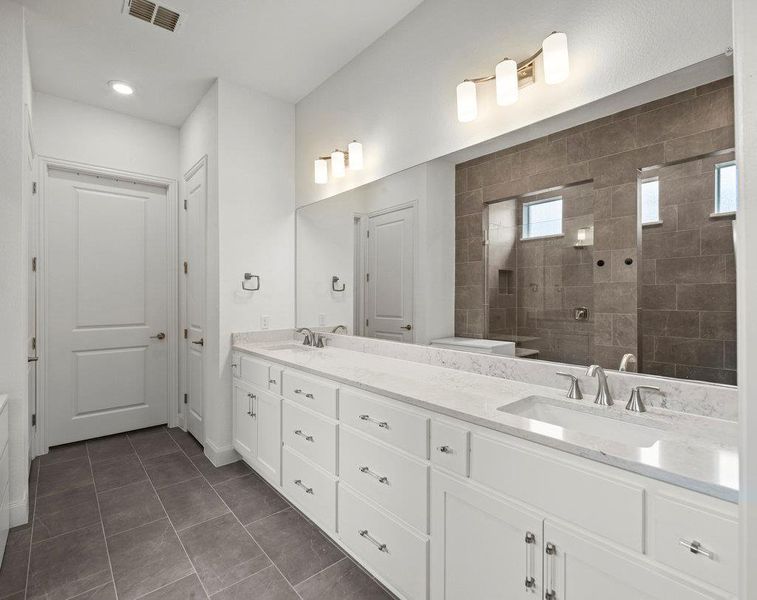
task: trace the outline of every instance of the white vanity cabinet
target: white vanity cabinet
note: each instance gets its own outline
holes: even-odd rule
[[[737,506],[717,499],[377,394],[359,390],[322,376],[246,356],[234,378],[234,446],[246,461],[402,600],[491,600],[525,598],[552,600],[734,600],[737,580]]]

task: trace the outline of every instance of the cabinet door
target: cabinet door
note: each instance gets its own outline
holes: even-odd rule
[[[541,597],[542,552],[542,521],[539,515],[516,506],[470,483],[434,471],[432,475],[432,514],[431,587],[433,600],[494,600]]]
[[[235,381],[233,385],[233,446],[245,460],[250,461],[254,459],[256,452],[256,446],[257,432],[254,417],[254,394],[251,389]]]
[[[663,567],[656,565],[641,555],[629,553],[611,546],[584,532],[568,526],[546,521],[544,528],[544,597],[548,600],[585,600],[589,598],[611,598],[615,600],[720,600],[729,596],[713,591],[705,591],[687,582],[684,576],[678,577]]]
[[[262,474],[270,481],[280,486],[281,442],[281,398],[269,392],[255,392],[257,437],[257,465]]]

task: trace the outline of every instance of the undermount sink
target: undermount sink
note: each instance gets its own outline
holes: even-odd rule
[[[305,351],[308,352],[312,351],[317,350],[317,348],[299,343],[284,343],[276,345],[270,346],[265,347],[265,350],[273,351],[280,350]]]
[[[498,408],[497,410],[546,424],[546,427],[535,427],[533,430],[548,434],[559,434],[563,430],[582,433],[641,448],[651,447],[667,435],[665,431],[651,426],[642,425],[594,413],[590,407],[583,409],[571,406],[549,398],[537,396],[531,396]]]

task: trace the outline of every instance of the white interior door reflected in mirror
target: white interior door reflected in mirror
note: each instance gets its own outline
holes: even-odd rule
[[[414,259],[413,236],[413,207],[405,207],[371,216],[368,221],[367,236],[365,248],[365,336],[404,342],[414,342],[414,334],[412,325],[413,309],[413,269]]]

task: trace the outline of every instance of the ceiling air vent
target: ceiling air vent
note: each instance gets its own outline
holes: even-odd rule
[[[123,12],[141,20],[152,24],[163,29],[173,32],[177,29],[183,20],[182,15],[174,10],[158,4],[149,0],[125,0]]]

